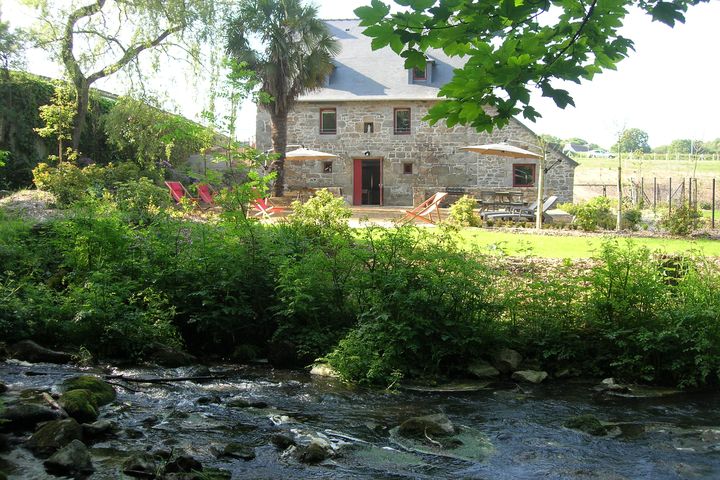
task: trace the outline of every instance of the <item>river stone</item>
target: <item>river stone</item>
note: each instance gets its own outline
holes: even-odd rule
[[[601,436],[606,434],[608,429],[594,415],[588,414],[573,417],[567,420],[564,424],[565,427],[584,432],[592,435]]]
[[[468,366],[468,372],[475,376],[479,378],[491,378],[496,377],[500,375],[500,371],[487,362],[483,361],[476,361]]]
[[[268,407],[268,403],[261,401],[250,401],[240,398],[231,398],[227,403],[228,407],[239,408],[251,408],[249,407],[263,409]]]
[[[547,372],[543,371],[529,370],[518,370],[513,373],[511,379],[515,380],[538,384],[545,380],[548,376]]]
[[[56,420],[47,423],[32,435],[26,444],[26,447],[37,455],[42,456],[49,455],[73,441],[82,439],[82,429],[80,424],[73,418]]]
[[[446,415],[440,413],[418,417],[411,418],[402,423],[399,427],[398,433],[405,437],[412,438],[425,437],[426,435],[437,436],[447,436],[452,435],[456,432],[454,427]]]
[[[62,394],[58,402],[63,408],[69,416],[81,423],[86,423],[95,421],[98,416],[97,403],[93,394],[90,390],[81,389],[70,390]]]
[[[296,444],[295,440],[291,437],[287,435],[279,433],[271,435],[271,442],[277,449],[284,450],[292,446],[295,446]]]
[[[194,356],[190,354],[159,343],[151,343],[146,349],[147,358],[148,360],[164,367],[173,368],[192,365],[198,363],[198,359]]]
[[[27,402],[8,406],[0,415],[0,419],[7,421],[5,422],[0,422],[4,430],[18,431],[19,430],[29,430],[33,429],[35,425],[41,422],[56,420],[63,416],[59,410],[55,410],[46,405]]]
[[[9,347],[9,353],[12,358],[34,363],[41,362],[61,364],[69,363],[72,359],[71,355],[65,352],[54,351],[41,346],[30,340],[23,340]]]
[[[74,440],[67,445],[59,450],[43,463],[49,473],[56,475],[88,475],[94,471],[88,449],[80,440]]]
[[[112,385],[95,376],[87,375],[82,375],[65,380],[61,386],[61,391],[66,392],[73,390],[78,390],[82,389],[90,391],[94,397],[97,406],[102,406],[110,403],[116,399],[116,392]]]
[[[123,473],[130,476],[142,478],[155,478],[159,470],[158,459],[152,455],[147,453],[133,454],[123,462],[122,469]]]
[[[319,463],[328,458],[332,455],[332,450],[330,444],[320,439],[314,438],[307,446],[299,450],[298,458],[301,462],[311,464]]]
[[[256,455],[253,447],[244,445],[237,443],[229,443],[224,449],[221,456],[226,457],[241,459],[248,461],[254,459]]]
[[[506,348],[495,353],[493,360],[493,364],[501,373],[507,374],[517,370],[522,360],[522,356],[517,351]]]
[[[117,424],[105,419],[99,420],[92,423],[86,423],[82,424],[83,437],[91,438],[95,439],[114,434],[118,428]]]
[[[330,365],[322,363],[314,364],[310,370],[310,374],[312,375],[324,377],[338,378],[339,375]]]
[[[195,471],[202,471],[203,467],[201,463],[190,455],[184,454],[179,455],[165,466],[165,473],[185,473]]]

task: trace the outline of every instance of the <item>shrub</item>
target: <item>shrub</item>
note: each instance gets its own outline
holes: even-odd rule
[[[419,232],[414,227],[403,227],[396,230],[378,231],[369,243],[368,269],[363,276],[363,283],[358,293],[358,326],[351,331],[327,358],[331,365],[346,379],[363,383],[392,383],[398,375],[415,377],[436,375],[450,372],[465,359],[495,343],[492,319],[496,309],[491,279],[479,257],[459,249],[447,235],[431,235]]]
[[[289,220],[294,224],[313,227],[320,230],[328,229],[333,231],[344,230],[348,228],[347,221],[352,215],[352,212],[341,197],[336,197],[326,189],[320,189],[307,202],[303,203],[296,201],[292,203],[293,213],[289,216]]]
[[[586,231],[593,231],[599,228],[604,229],[610,229],[614,227],[615,221],[610,208],[610,200],[605,197],[595,197],[587,202],[573,205],[571,204],[563,204],[562,208],[575,216],[573,222]]]
[[[459,226],[471,226],[476,227],[481,225],[481,218],[473,212],[477,205],[477,201],[471,196],[465,195],[451,205],[450,209],[449,218],[450,222]]]
[[[637,231],[642,220],[642,213],[640,209],[636,208],[625,208],[622,213],[622,228],[628,230]]]
[[[152,220],[155,217],[164,209],[171,206],[171,199],[165,188],[158,187],[149,179],[145,177],[136,180],[126,181],[118,184],[114,196],[120,209],[128,213],[131,220],[141,222]]]
[[[687,202],[683,202],[680,206],[675,207],[672,211],[668,210],[663,213],[660,220],[659,225],[673,235],[679,235],[683,236],[688,235],[701,226],[701,214],[695,209],[690,206]]]

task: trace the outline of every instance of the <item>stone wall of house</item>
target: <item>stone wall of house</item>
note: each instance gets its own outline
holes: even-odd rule
[[[383,160],[384,205],[409,205],[440,190],[459,187],[479,197],[481,190],[498,189],[522,192],[524,200],[532,201],[537,193],[534,187],[512,187],[512,163],[537,163],[533,160],[488,156],[460,150],[462,146],[501,142],[509,138],[516,146],[535,145],[535,134],[519,122],[512,120],[508,126],[491,134],[477,132],[471,128],[460,126],[449,128],[442,122],[432,126],[422,120],[435,101],[381,101],[334,102],[299,102],[288,119],[288,144],[302,144],[307,148],[335,154],[339,158],[332,160],[332,172],[325,172],[324,161],[286,161],[286,187],[291,190],[306,187],[339,187],[345,199],[352,204],[353,186],[353,158],[379,158]],[[548,194],[556,194],[563,201],[572,201],[574,162],[558,152],[548,154],[547,165],[554,165],[545,177]],[[256,139],[258,150],[271,149],[269,114],[258,108]],[[411,133],[407,135],[394,134],[393,116],[395,108],[411,108]],[[337,108],[337,134],[320,134],[320,108]],[[373,122],[373,133],[365,133],[364,125]],[[412,174],[405,173],[405,163],[412,163]]]

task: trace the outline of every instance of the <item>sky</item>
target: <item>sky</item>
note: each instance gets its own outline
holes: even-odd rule
[[[562,138],[579,137],[607,148],[613,145],[621,128],[640,128],[648,133],[650,145],[654,147],[671,143],[672,139],[686,138],[710,140],[720,137],[720,92],[718,87],[720,76],[720,63],[717,49],[720,44],[720,0],[690,7],[686,15],[686,23],[671,28],[653,21],[646,13],[634,12],[627,17],[622,33],[635,41],[635,52],[618,64],[617,71],[607,71],[580,85],[569,83],[558,87],[567,89],[575,100],[575,107],[560,109],[550,100],[534,94],[531,102],[543,116],[536,123],[524,121],[535,133],[546,133]],[[158,85],[158,89],[168,88],[167,101],[188,118],[196,119],[206,105],[207,92],[193,87],[196,82],[187,74],[172,78],[169,88]],[[370,0],[314,0],[321,19],[355,18],[353,9],[368,4]],[[17,0],[0,0],[1,18],[12,26],[29,26],[33,14],[19,5]],[[52,77],[62,76],[61,67],[52,64],[41,52],[32,52],[28,59],[28,71]],[[238,138],[249,139],[254,135],[255,106],[246,101],[239,116]],[[123,93],[124,83],[115,79],[99,83],[98,87],[119,94]]]

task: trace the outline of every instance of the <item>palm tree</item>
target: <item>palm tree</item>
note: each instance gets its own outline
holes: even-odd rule
[[[321,87],[332,70],[331,58],[339,52],[338,44],[329,33],[324,23],[316,17],[317,11],[316,7],[303,5],[301,0],[240,0],[236,15],[229,21],[227,37],[227,52],[234,60],[245,63],[248,69],[256,75],[261,85],[261,98],[265,98],[260,107],[267,109],[271,118],[271,138],[274,152],[280,156],[272,163],[272,170],[276,171],[275,196],[282,196],[284,188],[284,165],[287,141],[287,117],[297,98],[304,93]]]

